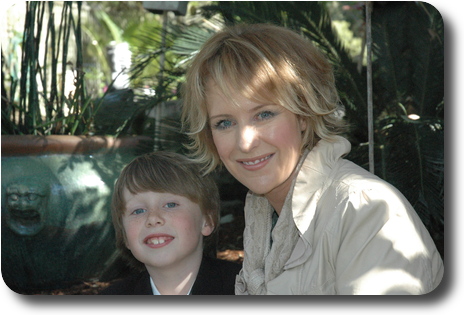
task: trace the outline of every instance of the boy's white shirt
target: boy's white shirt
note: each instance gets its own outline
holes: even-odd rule
[[[153,293],[153,295],[162,295],[158,290],[155,284],[154,283],[153,279],[150,276],[150,282]],[[190,295],[192,287],[193,287],[193,283],[192,286],[189,291],[187,295]]]

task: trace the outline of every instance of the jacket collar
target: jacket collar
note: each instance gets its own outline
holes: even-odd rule
[[[312,243],[315,225],[311,225],[315,215],[319,199],[322,193],[321,189],[331,177],[330,175],[337,162],[344,156],[350,152],[351,146],[348,140],[342,137],[338,136],[332,141],[320,140],[311,151],[305,151],[298,165],[299,169],[298,174],[294,181],[293,188],[289,193],[287,200],[291,200],[291,209],[294,222],[298,230],[300,237],[290,258],[285,265],[286,268],[290,268],[305,262],[312,252]]]
[[[328,179],[336,163],[344,156],[350,152],[351,146],[349,142],[344,138],[337,136],[335,142],[329,142],[321,139],[311,151],[306,151],[300,162],[300,169],[294,183],[292,202],[292,209],[294,221],[301,235],[304,235],[309,227],[315,213],[318,199],[320,198],[320,194],[316,192],[321,189]]]

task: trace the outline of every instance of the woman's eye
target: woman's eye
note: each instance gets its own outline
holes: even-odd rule
[[[166,204],[165,207],[168,208],[176,208],[174,207],[178,206],[178,204],[174,202],[170,202]]]
[[[139,215],[137,214],[141,214],[147,211],[144,209],[137,209],[133,211],[132,214]]]
[[[228,129],[229,128],[233,126],[233,124],[231,120],[229,120],[223,119],[225,120],[221,120],[214,124],[214,128],[220,130]]]
[[[275,116],[275,113],[270,111],[264,111],[262,112],[257,115],[257,119],[260,120],[264,120],[269,119]]]

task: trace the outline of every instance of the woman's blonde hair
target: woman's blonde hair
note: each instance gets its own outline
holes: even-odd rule
[[[214,228],[212,234],[204,238],[204,242],[214,239],[214,235],[217,231],[219,223],[220,199],[218,188],[214,180],[211,176],[202,176],[200,170],[200,165],[192,160],[180,154],[164,151],[158,151],[151,153],[145,154],[134,159],[124,168],[115,184],[112,200],[112,217],[116,238],[116,247],[121,251],[122,257],[129,261],[131,266],[140,269],[144,270],[144,265],[136,259],[126,247],[126,237],[123,222],[123,218],[126,202],[124,198],[124,189],[127,189],[130,193],[135,194],[148,191],[173,194],[183,196],[195,203],[199,205],[203,215],[207,218],[209,224]]]
[[[232,101],[237,94],[258,102],[271,102],[282,106],[305,120],[308,127],[304,133],[302,150],[313,147],[319,139],[331,140],[336,135],[345,132],[345,122],[339,116],[340,102],[331,65],[321,52],[308,40],[287,28],[266,24],[244,24],[225,28],[211,37],[193,59],[186,75],[186,83],[182,86],[183,100],[183,108],[182,117],[183,127],[192,140],[189,146],[195,159],[204,164],[204,172],[208,173],[214,170],[220,161],[212,136],[208,119],[207,104],[207,82],[214,82],[216,88]]]

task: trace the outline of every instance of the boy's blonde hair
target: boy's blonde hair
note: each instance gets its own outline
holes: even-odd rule
[[[244,24],[226,28],[212,36],[203,46],[192,62],[186,76],[186,82],[183,87],[183,107],[182,118],[184,130],[190,135],[192,142],[189,147],[197,160],[206,165],[204,171],[208,173],[215,169],[220,161],[212,136],[209,124],[206,99],[208,82],[213,82],[215,87],[229,99],[234,100],[234,95],[241,95],[256,102],[269,102],[282,106],[305,120],[308,127],[303,135],[303,149],[313,147],[319,139],[331,140],[333,136],[344,132],[345,124],[338,114],[340,102],[331,65],[319,50],[310,42],[293,31],[282,27],[266,24],[248,25]]]
[[[205,242],[214,238],[213,236],[217,230],[219,223],[220,198],[217,186],[214,180],[211,176],[202,176],[200,170],[201,168],[198,163],[180,154],[164,151],[158,151],[137,157],[133,160],[124,168],[115,184],[114,191],[112,198],[112,218],[115,231],[117,248],[121,251],[122,255],[132,266],[142,270],[144,269],[144,265],[136,259],[126,247],[126,236],[122,221],[126,203],[123,194],[124,189],[127,189],[130,193],[135,194],[149,191],[179,195],[187,198],[198,205],[210,224],[214,229],[212,234],[204,238]]]

